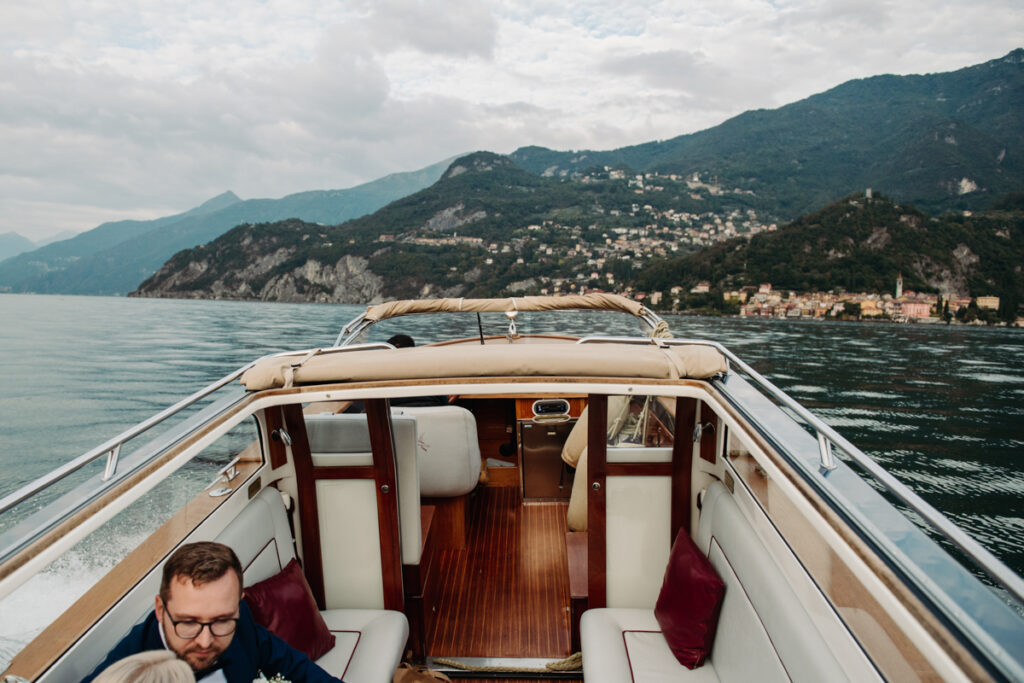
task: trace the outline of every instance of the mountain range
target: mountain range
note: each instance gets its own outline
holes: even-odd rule
[[[672,289],[688,289],[702,279],[709,282],[721,301],[720,291],[769,282],[780,289],[811,290],[887,291],[901,272],[911,289],[961,295],[995,295],[1004,298],[1006,316],[1012,318],[1024,296],[1024,194],[1008,195],[992,210],[931,215],[873,192],[851,195],[777,229],[719,240],[709,248],[685,247],[686,232],[670,225],[681,214],[635,203],[638,196],[628,180],[585,175],[586,182],[532,175],[501,155],[479,152],[456,161],[436,184],[369,215],[334,227],[294,221],[240,226],[208,244],[180,252],[136,291],[136,296],[356,303],[425,296],[481,297],[569,292],[595,288],[662,293],[666,308],[673,305]],[[667,177],[658,177],[660,190],[642,194],[672,205],[674,187]]]
[[[16,291],[123,293],[161,269],[139,292],[175,296],[162,282],[178,282],[179,295],[300,300],[367,300],[375,296],[422,295],[424,291],[482,293],[528,289],[545,278],[577,277],[591,265],[575,256],[556,262],[528,258],[541,243],[548,249],[571,230],[587,243],[600,237],[586,232],[637,228],[655,217],[680,213],[713,215],[719,223],[746,211],[764,223],[793,220],[867,187],[928,214],[986,208],[1006,193],[1024,189],[1024,48],[998,59],[949,73],[863,78],[777,109],[749,111],[706,131],[614,150],[568,152],[524,146],[507,157],[483,154],[456,161],[434,186],[427,182],[379,201],[377,212],[345,223],[340,211],[307,214],[286,205],[251,204],[226,194],[190,212],[148,223],[144,229],[130,221],[108,224],[78,238],[0,263],[0,286]],[[213,253],[234,261],[242,251],[263,263],[261,272],[239,270],[221,280],[216,292],[173,270],[183,264],[208,263],[207,285],[214,282],[213,273],[231,270],[212,257]],[[497,246],[486,254],[466,241],[432,247],[428,241],[456,232]],[[626,277],[639,262],[651,268],[657,259],[625,261],[616,254],[610,269]],[[546,223],[567,229],[551,234],[523,236],[530,226]],[[448,163],[433,166],[436,180]],[[687,252],[693,244],[680,242],[675,249]],[[161,267],[165,260],[179,249],[187,249]]]
[[[106,223],[72,238],[15,256],[0,263],[0,291],[78,294],[124,294],[133,290],[177,251],[210,241],[238,224],[298,218],[308,221],[335,224],[370,212],[433,183],[449,165],[450,158],[417,171],[393,174],[349,189],[301,192],[278,199],[240,199],[232,192],[225,192],[186,212],[149,221],[128,220]]]
[[[832,89],[777,109],[748,111],[713,128],[667,140],[606,151],[559,152],[537,147],[519,148],[510,158],[527,170],[548,175],[570,174],[592,166],[622,166],[639,171],[686,174],[698,172],[717,178],[721,185],[745,187],[766,201],[762,206],[789,220],[857,190],[873,187],[895,198],[933,211],[982,208],[996,195],[1020,189],[1024,178],[1024,49],[1016,49],[1002,58],[947,73],[903,76],[883,75],[846,82]]]
[[[0,234],[0,262],[19,254],[37,249],[52,243],[65,240],[74,237],[77,233],[65,230],[60,233],[39,241],[33,241],[16,232],[9,232]]]

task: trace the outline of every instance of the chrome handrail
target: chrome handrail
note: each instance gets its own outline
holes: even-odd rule
[[[59,482],[105,455],[107,463],[102,480],[107,482],[114,476],[123,445],[239,378],[260,360],[247,364],[229,374],[83,454],[73,459],[0,499],[0,514],[4,513],[25,500]],[[395,348],[384,342],[356,346],[321,348],[272,354],[266,357],[309,356],[368,349]]]
[[[818,441],[820,462],[823,476],[836,467],[831,446],[836,446],[861,467],[889,492],[914,511],[962,551],[981,569],[998,582],[1019,601],[1024,602],[1024,580],[988,550],[850,442],[831,427],[718,342],[699,339],[660,338],[656,342],[672,345],[703,345],[713,347],[725,356],[731,367],[737,367],[753,380],[755,385],[801,418],[813,432]],[[652,343],[656,340],[639,338],[586,337],[576,343]]]
[[[103,456],[108,456],[108,471],[112,477],[112,470],[116,465],[111,466],[109,460],[116,462],[121,446],[240,377],[253,364],[251,363],[213,383],[87,452],[77,457],[6,496],[0,502],[0,515],[37,493],[51,486]]]

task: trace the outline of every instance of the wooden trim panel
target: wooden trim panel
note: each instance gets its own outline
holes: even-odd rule
[[[676,398],[675,413],[675,439],[673,444],[671,510],[671,543],[675,539],[680,528],[686,529],[691,536],[695,530],[691,527],[693,446],[692,436],[696,420],[697,398]]]
[[[267,432],[266,439],[269,449],[270,462],[273,470],[287,464],[287,448],[282,440],[273,438],[274,433],[284,426],[283,416],[280,410],[272,409],[267,409],[264,414],[265,424]]]
[[[402,611],[403,606],[402,569],[399,530],[399,522],[396,466],[388,401],[384,399],[372,399],[365,402],[370,439],[376,477],[378,518],[380,533],[381,565],[385,608]]]
[[[325,608],[324,570],[322,560],[319,518],[311,452],[301,404],[289,404],[281,407],[286,428],[292,440],[291,450],[296,474],[303,559],[303,569],[313,595],[320,610]],[[275,408],[269,408],[266,413],[274,412]]]
[[[606,607],[607,572],[606,567],[606,507],[607,395],[589,395],[588,404],[588,448],[587,452],[588,464],[588,503],[587,507],[588,521],[588,607],[592,609]]]
[[[312,467],[312,475],[315,480],[363,479],[376,479],[376,469],[372,466],[337,467],[332,466],[330,467]]]
[[[717,414],[713,411],[709,405],[703,402],[701,412],[701,425],[702,427],[699,452],[702,459],[712,464],[716,463],[716,454],[718,438],[719,421]]]
[[[672,463],[606,463],[605,468],[605,476],[671,476],[673,472]]]

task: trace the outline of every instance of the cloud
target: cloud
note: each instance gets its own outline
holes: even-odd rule
[[[277,196],[310,189],[346,187],[480,148],[506,153],[529,143],[564,149],[604,149],[669,137],[709,127],[750,108],[779,106],[854,78],[875,74],[943,71],[994,58],[1019,45],[1024,16],[1010,0],[890,1],[817,0],[653,0],[642,2],[586,0],[560,4],[537,0],[296,0],[112,3],[102,0],[39,0],[0,6],[0,233],[12,230],[34,237],[71,225],[83,230],[97,224],[105,207],[113,218],[187,209],[229,188],[244,197]]]
[[[401,47],[407,47],[429,54],[490,59],[493,55],[498,26],[487,5],[479,0],[449,0],[429,2],[422,0],[373,0],[369,5],[372,9],[365,21],[365,27],[376,40],[377,49],[384,52]]]

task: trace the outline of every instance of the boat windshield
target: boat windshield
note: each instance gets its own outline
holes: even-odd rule
[[[417,346],[455,339],[476,338],[482,335],[487,338],[508,336],[510,328],[510,319],[503,313],[476,313],[465,312],[409,315],[384,320],[362,330],[349,344],[384,342],[398,334],[410,335]],[[626,314],[601,311],[524,311],[517,314],[513,322],[518,335],[557,335],[579,337],[596,335],[619,336],[648,336],[651,327],[643,320]]]

